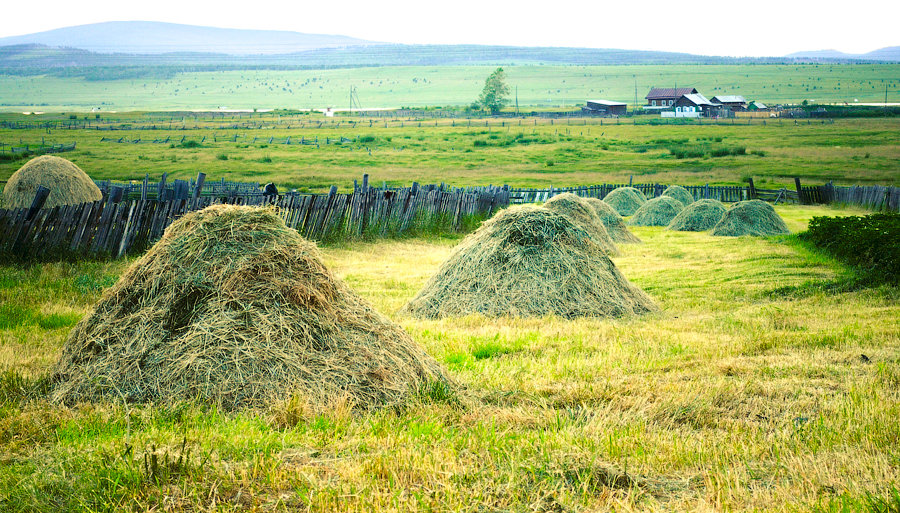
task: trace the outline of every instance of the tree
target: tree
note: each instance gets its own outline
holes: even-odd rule
[[[480,95],[477,103],[483,108],[490,110],[492,114],[499,112],[509,101],[507,97],[509,94],[509,88],[505,81],[505,75],[502,67],[498,67],[485,81],[485,85]]]

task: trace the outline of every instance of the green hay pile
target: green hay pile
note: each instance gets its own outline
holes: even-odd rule
[[[662,195],[671,197],[681,202],[684,206],[688,206],[695,201],[693,195],[683,187],[678,185],[671,185],[665,189]]]
[[[666,226],[684,209],[684,205],[680,201],[668,196],[659,196],[643,204],[637,211],[629,222],[630,225],[637,226]]]
[[[632,187],[621,187],[615,189],[608,194],[602,199],[617,211],[620,215],[625,217],[633,215],[647,200],[645,195],[639,190]]]
[[[566,216],[578,226],[588,233],[609,255],[617,255],[618,251],[613,240],[596,212],[585,199],[571,193],[565,193],[555,196],[546,202],[543,206],[550,210]]]
[[[567,217],[541,207],[521,206],[504,210],[486,222],[475,232],[464,239],[424,287],[404,308],[405,312],[420,318],[440,318],[478,313],[486,316],[540,317],[553,314],[565,318],[588,317],[619,317],[646,313],[657,309],[650,297],[626,280],[600,246],[582,229]]]
[[[727,209],[720,201],[709,199],[701,199],[685,207],[668,225],[668,230],[681,231],[704,231],[712,229],[722,218]]]
[[[2,206],[7,209],[26,208],[32,205],[38,186],[42,185],[51,190],[43,208],[49,208],[61,205],[77,204],[101,200],[102,195],[99,189],[86,173],[73,163],[63,158],[44,155],[30,160],[10,177],[3,190]]]
[[[640,239],[628,230],[623,218],[608,204],[604,201],[596,198],[587,198],[585,200],[594,210],[600,219],[612,239],[616,243],[641,243]]]
[[[115,285],[106,291],[92,312],[72,330],[51,376],[53,400],[68,403],[105,399],[132,402],[165,402],[199,399],[226,409],[261,406],[272,401],[299,397],[316,406],[345,399],[362,408],[398,403],[415,390],[438,383],[452,386],[439,365],[400,328],[356,295],[324,266],[316,247],[287,226],[272,209],[217,204],[173,222],[159,242],[129,268]]]
[[[720,221],[714,227],[711,234],[717,236],[741,236],[746,235],[761,236],[785,234],[790,234],[789,230],[781,217],[777,214],[772,206],[760,200],[750,200],[736,203],[727,210]]]

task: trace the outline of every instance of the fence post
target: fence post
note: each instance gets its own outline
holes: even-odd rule
[[[199,171],[197,178],[193,195],[193,199],[199,198],[205,181],[206,175],[205,173]]]
[[[26,215],[26,220],[31,220],[44,205],[50,193],[50,189],[41,185],[39,185],[32,203]]]
[[[795,185],[798,196],[798,202],[804,205],[808,203],[805,199],[803,191],[801,186],[801,182],[799,177],[794,177]]]
[[[756,188],[755,190],[754,182],[752,177],[748,177],[748,189],[749,199],[756,199],[757,197]]]

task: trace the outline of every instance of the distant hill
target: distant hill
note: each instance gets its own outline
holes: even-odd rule
[[[785,56],[789,58],[800,59],[825,60],[855,60],[900,61],[900,46],[886,47],[863,54],[850,54],[831,49],[827,50],[821,50],[796,52]]]
[[[268,54],[284,54],[324,48],[371,45],[379,43],[338,35],[309,34],[286,31],[230,29],[145,21],[116,21],[67,27],[33,34],[0,38],[0,46],[21,45],[40,45],[73,48],[99,53],[158,54],[177,52],[212,53],[239,55]]]

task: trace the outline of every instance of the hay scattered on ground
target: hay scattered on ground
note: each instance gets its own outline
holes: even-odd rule
[[[701,199],[685,207],[668,225],[668,230],[681,231],[704,231],[712,229],[722,218],[727,209],[720,201],[709,199]]]
[[[761,236],[785,234],[791,233],[782,218],[777,214],[772,206],[760,200],[749,200],[733,204],[725,213],[722,218],[714,227],[711,234],[717,236],[741,236],[746,235]]]
[[[51,190],[44,207],[49,208],[57,206],[97,201],[101,199],[102,195],[99,189],[86,173],[73,163],[63,158],[45,155],[32,159],[25,164],[10,177],[3,190],[2,206],[7,209],[26,208],[31,206],[38,188],[41,184]]]
[[[608,204],[604,201],[596,198],[587,198],[585,201],[592,207],[604,225],[612,240],[616,243],[641,243],[640,239],[628,230],[623,218]]]
[[[596,243],[602,247],[609,255],[617,255],[618,251],[613,240],[596,212],[586,200],[572,193],[564,193],[555,196],[546,202],[543,206],[548,209],[566,216],[595,239]]]
[[[671,185],[665,189],[662,195],[671,197],[681,202],[684,206],[688,206],[695,201],[694,197],[688,190],[681,186],[677,185]]]
[[[639,226],[666,226],[684,209],[684,205],[680,201],[668,196],[660,196],[644,203],[635,213],[629,222],[630,225]]]
[[[631,187],[622,187],[614,189],[602,199],[617,211],[621,216],[631,216],[647,201],[646,196],[638,189]]]
[[[273,210],[253,207],[217,205],[187,215],[171,225],[157,244],[129,268],[114,286],[105,292],[93,311],[72,330],[52,374],[54,400],[68,403],[103,399],[136,402],[191,400],[197,398],[228,409],[299,397],[316,406],[344,398],[361,408],[400,402],[417,388],[451,384],[438,364],[400,327],[381,315],[337,278],[324,265],[316,247],[287,226]]]
[[[587,317],[617,317],[647,313],[657,309],[650,297],[626,280],[600,246],[582,229],[567,217],[542,207],[522,206],[504,210],[486,222],[475,232],[464,239],[424,287],[403,309],[411,315],[424,318],[440,318],[478,313],[489,316],[539,317],[552,314],[566,318]]]

